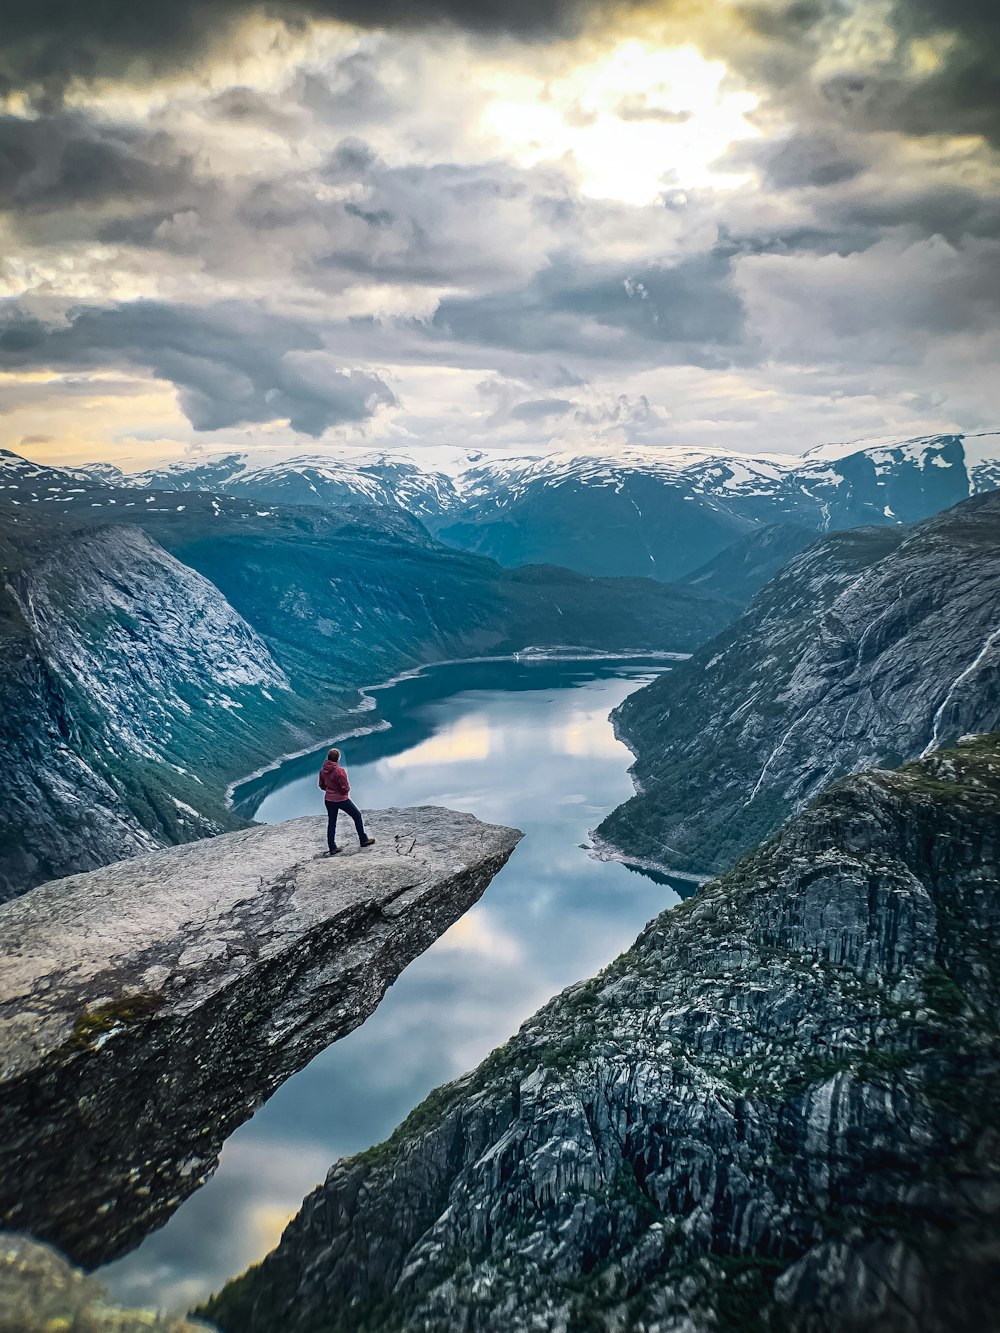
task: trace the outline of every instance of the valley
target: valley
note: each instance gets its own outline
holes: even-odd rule
[[[0,758],[11,783],[10,798],[0,814],[0,900],[51,877],[91,868],[140,850],[240,826],[223,801],[227,784],[280,754],[299,751],[350,728],[359,687],[431,661],[564,645],[603,651],[690,651],[734,617],[736,605],[700,590],[643,579],[595,578],[548,566],[507,570],[482,557],[441,547],[415,520],[398,510],[260,509],[255,503],[199,494],[169,505],[156,493],[129,509],[118,493],[85,506],[31,507],[0,500],[0,548],[7,571],[0,607],[0,703],[7,723],[0,738]]]
[[[240,925],[256,890],[224,907],[224,947],[156,926],[136,966],[170,955],[155,1009],[131,1008],[85,1049],[59,1033],[139,983],[94,971],[91,996],[39,976],[30,1004],[12,992],[5,1032],[23,1043],[5,1112],[21,1175],[9,1171],[4,1216],[100,1270],[116,1302],[184,1310],[195,1304],[223,1333],[329,1333],[395,1328],[589,1330],[758,1328],[769,1333],[915,1333],[906,1311],[927,1310],[918,1333],[949,1333],[946,1310],[981,1325],[990,1304],[995,1166],[983,1114],[996,1092],[996,978],[981,945],[996,924],[997,784],[1000,719],[1000,507],[989,468],[960,437],[937,437],[778,466],[671,463],[525,463],[516,478],[494,459],[415,480],[404,462],[257,469],[229,458],[200,479],[186,464],[146,477],[38,468],[11,454],[0,460],[2,760],[12,775],[0,856],[11,938],[30,942],[50,899],[69,931],[75,908],[161,883],[183,899],[201,874],[226,883],[228,847],[319,837],[315,775],[323,743],[342,736],[358,797],[381,823],[422,821],[455,863],[466,821],[504,819],[528,834],[440,909],[402,914],[367,986],[277,920]],[[330,904],[309,849],[287,846],[293,869],[259,879],[264,898]],[[246,941],[271,927],[298,960],[275,991]],[[46,1177],[71,1121],[82,1114],[72,1177],[86,1204]],[[163,1081],[169,1112],[134,1112],[148,1064]],[[594,573],[592,533],[610,533],[623,570]],[[645,545],[649,578],[627,572],[630,540]],[[119,1145],[92,1157],[85,1143],[91,1129]],[[650,549],[646,515],[670,542]],[[698,543],[677,515],[695,513]]]

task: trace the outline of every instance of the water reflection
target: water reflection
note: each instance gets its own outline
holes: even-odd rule
[[[662,663],[487,662],[440,667],[377,692],[379,712],[392,728],[343,742],[355,799],[364,807],[436,803],[522,828],[526,836],[483,900],[404,972],[374,1015],[359,1030],[331,1047],[287,1083],[227,1142],[215,1177],[134,1253],[101,1274],[121,1300],[185,1309],[273,1247],[284,1224],[335,1159],[383,1139],[430,1089],[474,1066],[540,1005],[566,985],[596,971],[631,943],[647,920],[693,887],[685,882],[591,859],[581,847],[590,827],[631,792],[628,751],[613,735],[607,715],[626,695],[664,668]],[[317,757],[309,754],[246,784],[236,793],[240,807],[271,823],[323,808],[316,783]]]

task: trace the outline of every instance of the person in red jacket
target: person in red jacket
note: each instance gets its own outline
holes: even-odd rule
[[[353,801],[349,799],[350,786],[346,771],[340,764],[341,753],[334,747],[329,753],[320,771],[318,785],[324,791],[328,822],[328,855],[336,854],[341,850],[336,843],[336,830],[338,814],[343,811],[353,819],[361,848],[372,846],[376,840],[367,835],[361,813]]]

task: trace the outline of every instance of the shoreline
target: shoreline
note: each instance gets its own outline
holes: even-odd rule
[[[648,858],[628,856],[616,845],[593,830],[587,830],[591,845],[587,855],[598,861],[613,861],[640,869],[654,871],[693,883],[700,887],[717,876],[699,874],[693,871],[681,870],[667,863]],[[609,717],[615,739],[627,748],[635,761],[639,757],[620,725],[614,708]],[[634,796],[642,794],[642,784],[634,775],[634,761],[627,770],[632,783]]]
[[[345,718],[372,711],[378,706],[374,694],[416,677],[429,670],[444,666],[497,662],[596,661],[628,661],[636,659],[655,661],[686,661],[692,654],[657,650],[607,653],[561,646],[545,649],[529,646],[517,652],[440,660],[419,665],[401,672],[385,681],[356,687],[360,703],[345,711]],[[317,739],[315,743],[295,751],[280,755],[267,764],[230,782],[225,789],[224,802],[227,809],[234,810],[233,799],[238,788],[280,768],[283,764],[344,740],[352,739],[391,729],[391,723],[383,719],[369,726],[360,726],[326,739]]]
[[[611,843],[599,835],[593,829],[587,833],[592,845],[586,850],[591,859],[601,862],[616,862],[636,869],[653,871],[694,884],[700,888],[717,876],[702,875],[692,871],[682,870],[668,864],[647,858],[628,856]]]

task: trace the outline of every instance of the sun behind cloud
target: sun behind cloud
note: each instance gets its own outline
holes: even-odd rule
[[[758,103],[753,93],[728,88],[724,62],[707,59],[692,45],[664,49],[632,37],[551,79],[542,72],[499,70],[484,80],[490,96],[482,116],[482,130],[508,158],[525,168],[559,161],[576,176],[582,194],[640,207],[656,200],[665,188],[687,189],[741,184],[747,176],[717,171],[713,165],[732,143],[758,135],[746,116]]]

